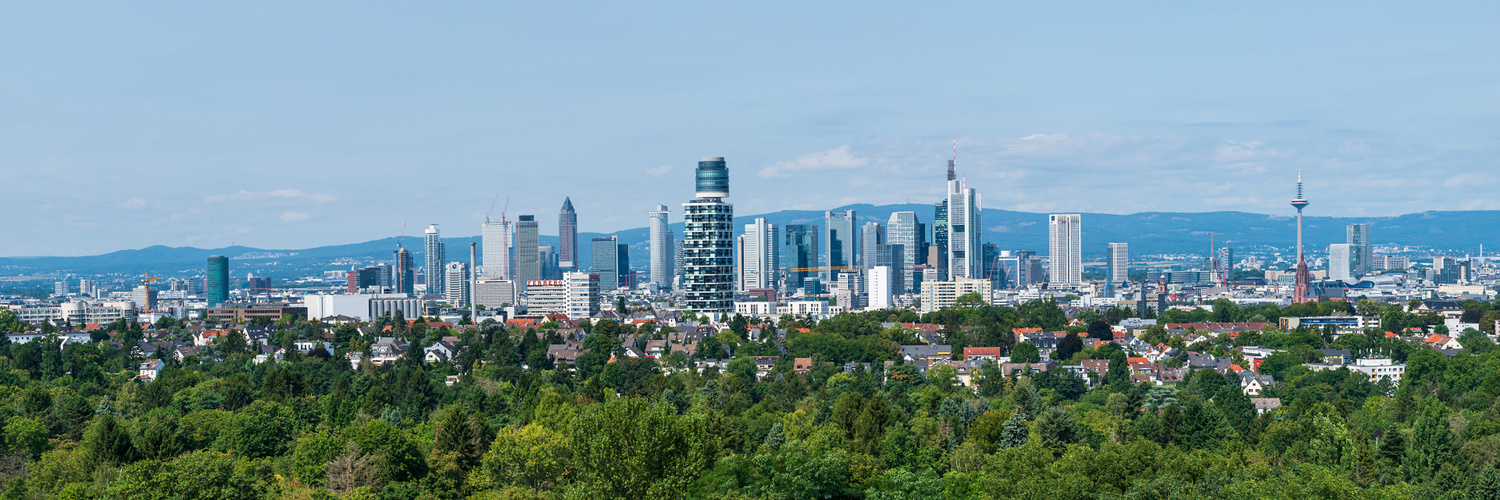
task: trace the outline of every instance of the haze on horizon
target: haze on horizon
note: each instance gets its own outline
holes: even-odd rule
[[[990,208],[1035,212],[1240,211],[1288,215],[1297,169],[1305,170],[1310,215],[1377,216],[1436,210],[1500,209],[1491,193],[1500,181],[1500,60],[1495,29],[1500,4],[1363,2],[1223,4],[1175,3],[971,3],[931,6],[758,2],[752,5],[660,4],[404,4],[385,2],[266,2],[254,4],[11,4],[0,28],[0,170],[6,179],[0,256],[85,255],[150,246],[301,248],[371,240],[440,223],[447,236],[475,235],[493,198],[511,196],[509,215],[534,214],[551,235],[565,195],[576,205],[581,232],[608,232],[644,226],[648,209],[665,203],[679,222],[698,156],[727,158],[737,214],[832,208],[849,204],[932,203],[943,193],[943,171],[956,137],[958,168]]]

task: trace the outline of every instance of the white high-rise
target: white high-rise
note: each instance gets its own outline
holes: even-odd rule
[[[894,291],[897,294],[909,292],[915,282],[914,267],[917,263],[918,225],[915,212],[906,211],[892,213],[888,221],[887,236],[888,245],[901,245],[900,260],[892,263],[892,274],[899,278],[892,281],[899,284]]]
[[[893,293],[892,282],[893,272],[891,266],[875,266],[868,271],[867,281],[868,299],[867,308],[873,310],[886,309],[891,307],[891,300]]]
[[[1048,276],[1048,283],[1054,285],[1078,285],[1082,283],[1081,242],[1081,216],[1077,214],[1054,214],[1049,216],[1049,254],[1050,266]]]
[[[511,259],[511,226],[508,222],[500,221],[486,221],[482,226],[482,239],[483,249],[482,276],[510,279],[512,266]]]
[[[671,289],[673,273],[673,243],[668,226],[669,210],[666,205],[658,205],[656,209],[648,212],[649,217],[650,273],[650,282],[655,283],[665,290]]]
[[[1358,246],[1346,243],[1330,244],[1328,252],[1328,278],[1352,283],[1358,277],[1354,269],[1357,264]]]
[[[455,261],[446,264],[444,296],[452,307],[462,307],[468,305],[469,297],[469,269],[466,263]]]
[[[763,218],[756,218],[753,223],[745,225],[745,233],[739,238],[740,248],[740,290],[767,288],[774,288],[779,271],[781,241],[777,226],[768,222]]]
[[[428,294],[441,294],[446,292],[444,276],[446,262],[444,248],[444,244],[441,240],[439,231],[435,224],[431,224],[425,231],[425,263],[424,272],[426,289]]]
[[[1107,270],[1106,275],[1113,284],[1118,285],[1128,282],[1128,243],[1119,242],[1117,243],[1108,243],[1106,259]]]
[[[950,277],[978,278],[982,277],[982,240],[981,200],[975,189],[967,187],[963,179],[948,180],[947,217],[948,239],[948,270]]]

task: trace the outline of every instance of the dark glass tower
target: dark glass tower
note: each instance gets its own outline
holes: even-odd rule
[[[564,271],[572,270],[577,268],[577,216],[570,199],[566,197],[559,214],[559,232],[558,267]]]
[[[215,254],[207,259],[207,270],[205,288],[208,306],[215,306],[227,302],[229,297],[228,275],[229,261],[227,257]]]

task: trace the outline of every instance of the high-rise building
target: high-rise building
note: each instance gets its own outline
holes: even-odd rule
[[[784,290],[789,294],[799,288],[803,287],[807,279],[818,275],[812,271],[799,271],[795,269],[806,269],[818,267],[818,262],[820,253],[819,242],[819,229],[817,225],[788,224],[785,229],[785,243],[787,248],[784,253],[788,271]]]
[[[512,266],[511,249],[511,224],[507,221],[487,221],[482,226],[483,262],[483,276],[510,279]]]
[[[695,199],[684,204],[684,276],[682,285],[687,309],[702,313],[725,313],[733,311],[735,263],[734,254],[733,206],[723,201],[729,194],[729,182],[727,165],[722,157],[702,157],[699,162],[695,175],[696,184]]]
[[[891,266],[875,266],[869,270],[866,278],[868,295],[867,308],[877,310],[890,308],[894,288],[892,284],[893,272]]]
[[[673,241],[669,229],[669,208],[665,205],[658,205],[656,209],[648,212],[649,223],[650,281],[656,284],[664,290],[670,290],[672,286],[672,279],[674,275],[672,268],[673,260]]]
[[[740,265],[739,278],[741,291],[755,289],[774,288],[779,274],[780,264],[781,238],[776,225],[769,223],[763,218],[756,218],[753,223],[745,225],[745,232],[740,238]]]
[[[207,270],[205,284],[205,288],[207,303],[211,308],[229,301],[229,259],[221,255],[214,255],[207,258]],[[143,307],[146,303],[138,303]]]
[[[617,247],[617,259],[616,270],[618,274],[617,286],[622,289],[630,289],[635,284],[632,277],[629,254],[629,246],[625,244],[619,244]]]
[[[517,304],[516,286],[513,281],[495,277],[481,277],[476,280],[474,295],[474,301],[488,309],[497,309],[507,306]]]
[[[516,224],[515,271],[515,280],[520,283],[541,279],[541,269],[539,259],[539,226],[533,215],[520,215]]]
[[[893,294],[909,293],[916,280],[913,274],[923,239],[921,225],[917,220],[915,212],[907,211],[893,212],[888,220],[887,239],[890,245],[901,245],[901,258],[892,263],[892,274],[900,280],[893,280]]]
[[[1128,244],[1121,242],[1108,243],[1106,254],[1106,276],[1108,281],[1115,285],[1120,285],[1128,282]]]
[[[551,245],[542,245],[538,247],[539,258],[538,259],[542,278],[552,280],[561,279],[561,274],[559,264],[560,263],[558,254]]]
[[[620,260],[619,255],[620,246],[615,236],[593,238],[591,242],[591,249],[592,273],[598,275],[600,288],[606,290],[613,290],[618,288],[620,271],[619,264]]]
[[[564,273],[562,280],[534,280],[527,284],[527,306],[530,313],[537,314],[564,314],[575,321],[598,315],[600,302],[600,277],[596,274],[577,272]]]
[[[886,228],[878,222],[872,221],[866,223],[860,227],[860,258],[859,266],[861,270],[868,270],[878,265],[880,246],[886,244],[887,239]]]
[[[463,307],[468,305],[469,297],[469,272],[468,265],[463,262],[456,261],[446,263],[444,281],[445,285],[444,294],[445,298],[452,307]]]
[[[1351,265],[1352,277],[1356,279],[1361,278],[1372,273],[1374,269],[1374,257],[1370,234],[1370,224],[1349,224],[1347,228],[1347,238],[1346,243],[1352,246]]]
[[[559,268],[570,271],[577,268],[577,216],[570,199],[566,197],[559,214]]]
[[[1356,256],[1354,245],[1346,243],[1329,244],[1328,255],[1328,278],[1348,282],[1354,281],[1356,277],[1354,270]]]
[[[939,280],[946,280],[948,275],[948,253],[949,239],[948,216],[948,200],[944,199],[934,205],[934,220],[932,228],[932,246],[925,257],[929,267],[936,270],[937,275]]]
[[[394,264],[393,268],[394,276],[394,285],[396,293],[414,294],[414,290],[415,276],[413,268],[413,255],[407,250],[398,246],[398,248],[394,253]]]
[[[835,272],[836,276],[836,283],[838,288],[835,295],[836,306],[851,311],[857,310],[865,306],[864,274],[857,270]]]
[[[1234,270],[1236,262],[1233,248],[1226,245],[1217,249],[1218,255],[1217,254],[1218,264],[1221,268],[1223,273],[1223,280],[1228,281],[1234,279]]]
[[[858,237],[855,231],[855,211],[850,210],[841,212],[825,211],[825,225],[823,242],[825,247],[824,265],[831,267],[847,267],[855,265],[857,246],[856,242]],[[836,276],[838,271],[830,271],[827,276]]]
[[[441,240],[439,231],[435,224],[430,224],[425,233],[425,252],[424,259],[425,263],[424,274],[427,294],[437,294],[442,293],[446,290],[444,278],[444,272],[446,265],[445,251],[444,244]]]
[[[950,277],[982,278],[982,227],[980,198],[975,189],[967,187],[963,179],[949,181],[947,207],[948,247],[948,272]]]
[[[1048,276],[1048,283],[1054,285],[1072,286],[1082,284],[1081,243],[1081,216],[1077,214],[1054,214],[1049,216],[1049,256],[1050,266]]]

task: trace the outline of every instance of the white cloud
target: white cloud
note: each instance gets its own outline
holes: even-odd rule
[[[251,201],[265,201],[270,198],[277,198],[287,201],[325,203],[337,200],[336,196],[319,193],[308,193],[293,189],[282,189],[265,192],[254,192],[243,190],[233,193],[216,195],[205,198],[205,202],[216,203]]]
[[[122,207],[126,209],[137,209],[144,208],[147,204],[148,200],[144,198],[131,198],[122,202]]]
[[[292,222],[303,221],[308,219],[311,217],[309,214],[295,211],[288,211],[283,213],[280,217],[281,221]]]
[[[664,165],[657,167],[653,168],[649,168],[644,171],[653,176],[662,176],[667,174],[673,171],[674,167],[673,165]]]
[[[803,155],[793,160],[777,162],[762,169],[757,175],[761,178],[767,179],[780,178],[791,178],[795,173],[822,170],[841,170],[854,169],[866,166],[870,163],[869,159],[856,156],[848,144],[834,149]]]

